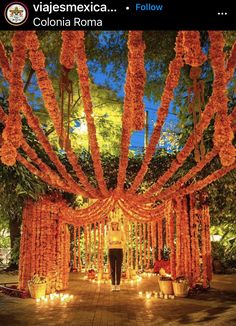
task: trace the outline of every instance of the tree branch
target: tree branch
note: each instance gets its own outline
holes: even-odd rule
[[[31,66],[27,80],[24,86],[24,92],[28,91],[27,90],[33,75],[35,71],[34,71],[32,67]]]

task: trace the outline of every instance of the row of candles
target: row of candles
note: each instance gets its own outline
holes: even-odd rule
[[[59,293],[55,293],[47,295],[36,299],[36,302],[39,303],[45,303],[59,301],[61,303],[66,303],[72,301],[74,297],[75,296],[67,294]]]
[[[164,299],[173,299],[176,297],[173,295],[164,294],[161,292],[151,291],[147,291],[145,292],[139,291],[139,296],[142,297],[146,298],[147,299],[151,299],[153,297]]]
[[[136,283],[138,283],[142,281],[142,277],[139,277],[139,276],[135,279],[130,279],[132,280],[126,279],[120,281],[123,283],[134,285]],[[89,280],[89,282],[100,284],[104,284],[112,282],[109,280],[100,280],[92,279],[88,279],[87,276],[84,276],[84,280]]]

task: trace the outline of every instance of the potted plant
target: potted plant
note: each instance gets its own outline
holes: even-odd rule
[[[89,269],[88,272],[87,276],[89,277],[87,278],[92,280],[95,279],[96,273],[94,269]]]
[[[32,279],[28,281],[28,286],[31,297],[37,299],[42,297],[45,296],[46,293],[47,281],[46,277],[40,276],[36,274],[37,275],[34,275]]]
[[[177,297],[187,297],[189,290],[189,284],[188,280],[184,277],[180,276],[182,277],[175,278],[177,279],[173,281],[173,285],[174,295]]]
[[[173,294],[173,290],[172,279],[170,276],[159,276],[159,286],[162,293],[167,295],[171,295]]]

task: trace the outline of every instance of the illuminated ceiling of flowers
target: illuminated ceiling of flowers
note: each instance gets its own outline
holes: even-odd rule
[[[194,119],[194,129],[183,148],[172,162],[170,167],[144,194],[138,194],[137,190],[144,178],[160,138],[163,125],[167,116],[170,104],[174,97],[174,90],[178,85],[181,69],[185,64],[190,66],[190,77],[192,81],[192,98],[201,102],[201,92],[205,86],[200,82],[201,67],[207,59],[201,48],[199,31],[181,31],[177,34],[174,59],[169,63],[169,70],[161,100],[160,106],[157,111],[157,120],[149,143],[146,149],[142,165],[129,189],[124,189],[131,133],[135,130],[141,130],[144,126],[144,116],[145,110],[143,100],[146,76],[144,59],[145,49],[145,44],[142,37],[142,31],[130,31],[128,35],[128,66],[126,75],[125,92],[122,121],[122,132],[120,150],[119,166],[116,189],[108,189],[104,178],[93,113],[93,107],[90,91],[89,74],[84,40],[85,36],[84,31],[62,31],[62,45],[60,57],[60,62],[63,67],[64,77],[61,81],[62,94],[67,93],[70,97],[70,86],[67,76],[68,72],[76,67],[82,95],[83,105],[88,127],[88,135],[93,165],[98,186],[94,187],[88,180],[71,145],[69,133],[63,122],[62,104],[58,104],[52,84],[45,66],[45,57],[40,48],[40,44],[35,31],[16,31],[12,40],[13,50],[11,61],[6,57],[4,46],[0,43],[0,67],[5,78],[9,83],[9,111],[8,116],[0,106],[0,119],[5,126],[2,135],[1,162],[12,167],[17,161],[24,165],[27,169],[48,184],[60,190],[84,196],[96,200],[90,207],[76,211],[74,214],[82,219],[89,215],[90,220],[96,219],[107,214],[117,205],[122,209],[126,216],[133,220],[151,221],[157,218],[163,211],[166,201],[173,198],[183,196],[200,190],[209,184],[223,176],[236,167],[235,159],[236,150],[232,142],[234,137],[236,112],[235,108],[228,116],[227,97],[227,84],[233,77],[236,61],[236,43],[232,49],[229,57],[226,61],[224,50],[224,39],[221,31],[209,31],[210,48],[209,57],[214,76],[212,93],[204,109],[199,111],[199,120]],[[68,159],[78,179],[79,183],[69,174],[53,149],[24,93],[24,85],[21,77],[25,65],[26,57],[30,60],[37,77],[37,81],[42,94],[45,106],[54,125],[61,148],[65,150]],[[55,171],[39,157],[34,149],[30,147],[22,133],[22,115],[26,118],[28,124],[56,169]],[[223,166],[200,181],[187,185],[187,181],[192,178],[218,155]],[[194,167],[172,185],[167,188],[166,183],[184,163],[192,152],[194,152],[196,163]],[[203,134],[214,117],[214,125],[213,148],[206,153],[203,141]],[[26,154],[21,155],[20,149]],[[160,204],[156,207],[157,200]],[[192,109],[194,114],[195,105]]]

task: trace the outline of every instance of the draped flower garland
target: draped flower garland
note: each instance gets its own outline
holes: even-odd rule
[[[170,250],[170,267],[173,278],[182,274],[188,277],[192,285],[201,280],[206,288],[211,277],[210,241],[209,234],[210,219],[208,205],[203,201],[200,210],[196,208],[196,193],[212,182],[220,178],[236,167],[235,158],[236,150],[233,144],[233,125],[236,109],[228,116],[227,99],[227,83],[232,78],[235,67],[235,43],[227,62],[225,60],[223,34],[218,31],[210,31],[210,61],[214,72],[213,92],[190,137],[169,168],[144,194],[139,195],[135,193],[142,182],[161,135],[161,131],[177,86],[184,63],[191,66],[191,75],[196,83],[196,77],[192,76],[207,59],[200,45],[200,33],[196,31],[187,31],[179,32],[176,39],[175,58],[170,62],[168,74],[158,113],[158,118],[141,166],[129,190],[124,190],[128,160],[130,138],[133,130],[141,130],[144,125],[144,107],[143,100],[146,75],[144,57],[145,46],[141,31],[130,31],[128,38],[128,64],[125,87],[124,110],[122,118],[122,133],[117,188],[109,191],[104,178],[96,132],[90,87],[88,66],[83,31],[63,31],[60,61],[66,70],[73,69],[77,63],[78,76],[87,123],[90,148],[97,184],[97,188],[91,185],[81,167],[70,143],[63,144],[69,161],[76,173],[77,180],[70,175],[52,148],[24,94],[21,76],[24,68],[27,49],[45,104],[58,136],[60,138],[63,125],[62,116],[51,81],[46,70],[45,57],[40,47],[36,32],[29,32],[15,32],[13,40],[13,51],[11,64],[6,55],[4,47],[0,43],[0,65],[3,75],[10,84],[9,111],[7,115],[0,107],[0,121],[5,126],[2,136],[1,159],[4,164],[13,165],[17,160],[36,176],[57,189],[96,199],[97,201],[88,207],[78,210],[68,209],[66,203],[57,203],[56,208],[50,208],[52,213],[60,215],[58,226],[60,234],[58,239],[62,244],[57,258],[61,267],[67,256],[66,245],[69,241],[65,223],[74,225],[74,232],[72,238],[74,245],[73,258],[74,268],[82,266],[80,242],[80,237],[83,232],[85,244],[86,268],[93,262],[100,270],[103,266],[105,226],[109,215],[113,209],[119,209],[124,217],[123,221],[128,238],[128,249],[125,262],[129,268],[149,268],[154,262],[156,248],[159,260],[165,244]],[[209,125],[215,113],[214,147],[206,155],[202,155],[195,166],[168,188],[166,183],[184,163],[187,158],[202,139],[204,131]],[[56,169],[51,169],[28,144],[21,131],[21,111],[24,115],[28,124]],[[187,182],[197,175],[218,154],[223,167],[187,186]],[[20,273],[23,284],[30,269],[25,260],[26,244],[21,247],[23,253],[23,268]],[[43,256],[39,248],[40,240],[36,231],[30,240],[30,245],[36,244],[35,255]],[[45,268],[42,261],[32,258],[32,266],[41,272]],[[47,204],[45,200],[38,209],[46,219]],[[66,282],[66,268],[61,271],[61,278],[58,287]],[[203,258],[202,268],[199,259],[201,254]],[[51,238],[48,233],[41,239]],[[32,220],[33,229],[37,220]],[[27,242],[27,238],[23,237],[23,242]],[[131,249],[135,242],[136,249]],[[52,264],[55,271],[55,260]],[[50,256],[46,260],[49,265]],[[28,232],[27,226],[23,232]]]
[[[84,37],[84,33],[85,32],[81,31],[76,32],[77,55],[78,73],[84,108],[84,110],[86,117],[88,129],[89,142],[91,150],[94,168],[97,181],[102,194],[107,197],[108,193],[107,187],[104,179],[103,172],[97,139],[96,134],[96,129],[93,114],[92,100],[90,95],[89,74],[87,64],[87,59],[85,51]]]
[[[182,60],[183,52],[183,33],[179,31],[176,40],[176,44],[175,48],[176,54],[175,58],[172,60],[169,66],[169,73],[167,77],[164,90],[162,95],[160,107],[158,110],[158,119],[155,126],[149,143],[147,147],[142,165],[131,186],[129,190],[129,193],[133,194],[142,181],[146,172],[147,172],[148,166],[155,151],[158,142],[160,138],[162,128],[167,115],[170,103],[174,96],[174,90],[178,84],[179,79],[180,75],[180,71],[183,66],[183,58]]]
[[[122,131],[120,151],[119,168],[117,180],[117,197],[120,196],[123,190],[123,186],[125,181],[127,165],[128,165],[128,158],[129,146],[132,128],[137,129],[142,129],[143,125],[144,117],[144,106],[143,101],[145,77],[146,74],[144,64],[144,53],[145,45],[142,39],[142,31],[130,31],[128,37],[128,66],[127,70],[125,87],[124,108],[122,118]]]
[[[9,114],[2,135],[3,140],[3,144],[1,150],[1,159],[4,164],[10,165],[14,165],[16,161],[17,154],[17,150],[20,146],[23,138],[21,120],[20,111],[23,104],[23,96],[19,90],[23,89],[23,82],[21,77],[23,72],[25,62],[26,52],[26,36],[25,32],[20,31],[15,33],[12,40],[13,50],[11,73],[6,75],[10,78],[9,103]],[[3,71],[7,71],[10,67],[6,63],[6,59],[3,53],[3,57],[5,68]]]
[[[214,145],[219,149],[219,155],[221,162],[222,166],[229,166],[234,163],[236,154],[236,149],[233,145],[232,142],[234,138],[234,134],[231,128],[230,121],[227,113],[228,109],[227,102],[228,102],[227,95],[227,77],[225,67],[225,56],[223,51],[224,45],[224,40],[222,32],[216,31],[210,31],[209,36],[211,43],[210,53],[211,61],[214,73],[214,86],[213,90],[214,98],[214,106],[216,114],[215,125],[214,141]]]
[[[193,67],[197,67],[202,65],[206,60],[207,59],[206,55],[202,52],[202,50],[200,42],[200,35],[199,31],[183,31],[183,37],[184,55],[184,59],[185,63]]]

